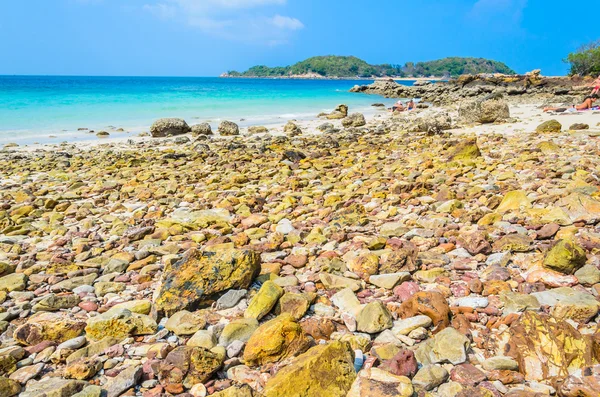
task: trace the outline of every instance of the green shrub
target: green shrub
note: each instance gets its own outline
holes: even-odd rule
[[[565,61],[570,64],[570,75],[593,75],[595,76],[600,75],[600,40],[581,46],[576,52],[570,53]]]

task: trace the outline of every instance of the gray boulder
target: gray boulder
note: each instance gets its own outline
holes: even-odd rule
[[[480,99],[463,101],[460,105],[458,110],[460,121],[467,123],[481,123],[483,124],[504,121],[510,118],[510,114],[508,102],[499,94],[492,94]]]
[[[164,137],[183,134],[187,133],[191,131],[191,129],[187,123],[183,119],[175,118],[163,118],[154,122],[151,127],[150,130],[152,137]]]
[[[342,125],[347,128],[348,127],[360,127],[366,125],[366,121],[364,115],[360,113],[353,113],[342,120]]]
[[[236,123],[229,121],[222,121],[219,126],[218,129],[219,134],[223,136],[230,136],[239,135],[239,127]]]
[[[212,129],[209,123],[202,123],[200,124],[196,124],[191,127],[191,131],[192,135],[196,136],[201,135],[211,135],[213,134]]]

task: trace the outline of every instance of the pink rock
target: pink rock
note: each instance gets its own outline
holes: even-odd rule
[[[95,311],[98,310],[98,306],[95,302],[89,301],[83,301],[78,304],[78,305],[81,309],[87,312]]]
[[[420,291],[420,286],[416,283],[411,281],[407,281],[395,287],[394,287],[393,291],[394,295],[398,297],[401,302],[407,301],[411,296]]]
[[[578,280],[575,276],[569,275],[564,275],[558,272],[550,270],[544,269],[540,269],[532,272],[527,275],[527,282],[532,283],[541,282],[547,286],[556,287],[567,287],[572,286],[578,284]]]
[[[378,368],[399,376],[405,376],[411,378],[415,375],[418,369],[418,364],[413,351],[409,350],[401,350],[392,358],[383,362]]]
[[[487,379],[486,375],[480,370],[471,364],[465,363],[466,364],[461,364],[454,367],[451,372],[450,375],[451,380],[459,383],[464,386],[474,386]]]

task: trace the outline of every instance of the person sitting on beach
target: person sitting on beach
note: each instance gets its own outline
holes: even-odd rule
[[[543,109],[544,112],[555,111],[555,112],[574,111],[588,110],[594,108],[593,104],[597,101],[598,95],[594,94],[586,97],[582,103],[578,105],[574,105],[570,109],[565,108],[553,107],[547,107]]]
[[[416,106],[415,103],[413,99],[411,99],[407,104],[407,109],[408,111],[413,110],[417,107]]]
[[[396,112],[397,111],[401,112],[405,110],[407,110],[406,109],[402,101],[398,100],[392,107],[392,112]]]

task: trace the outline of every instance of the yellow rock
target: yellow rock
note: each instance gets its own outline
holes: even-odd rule
[[[507,192],[497,209],[498,212],[506,212],[520,209],[521,208],[531,208],[531,203],[527,197],[526,192],[521,190]]]
[[[256,295],[252,299],[244,314],[244,317],[249,318],[254,318],[259,320],[269,313],[283,294],[284,290],[272,281],[269,280],[264,283]]]

